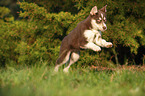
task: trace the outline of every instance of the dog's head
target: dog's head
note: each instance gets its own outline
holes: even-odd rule
[[[96,30],[104,31],[107,30],[106,21],[107,21],[106,16],[107,9],[106,11],[107,4],[106,6],[105,6],[99,10],[97,10],[97,6],[94,6],[90,12],[91,20],[92,28]]]

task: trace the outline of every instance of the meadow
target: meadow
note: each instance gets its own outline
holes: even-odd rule
[[[145,8],[145,4],[144,0],[0,0],[0,96],[145,96],[145,27],[145,14],[144,10]],[[78,23],[86,19],[89,15],[92,7],[97,6],[98,10],[107,4],[107,30],[104,32],[102,32],[102,38],[109,42],[113,42],[113,47],[108,49],[103,47],[101,52],[96,52],[89,50],[82,50],[81,52],[79,61],[72,65],[68,74],[63,73],[62,70],[64,66],[60,69],[58,73],[54,73],[54,63],[58,56],[61,43],[62,39],[72,31],[76,27]]]
[[[106,69],[102,67],[100,67],[94,68],[94,66],[82,67],[74,67],[70,68],[70,72],[68,74],[64,73],[61,71],[63,67],[62,67],[58,73],[53,73],[54,66],[49,66],[46,64],[40,64],[39,66],[33,65],[35,66],[20,65],[22,66],[6,66],[6,68],[1,68],[0,71],[0,96],[69,96],[120,96],[144,96],[145,92],[145,70],[144,66],[137,67],[133,66],[127,67],[128,66],[122,67],[110,68]]]

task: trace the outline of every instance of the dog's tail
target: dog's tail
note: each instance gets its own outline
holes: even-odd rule
[[[59,65],[59,64],[63,63],[63,62],[66,58],[67,55],[69,55],[69,51],[66,49],[62,51],[60,51],[58,59],[56,61],[55,65]],[[67,60],[66,59],[66,61],[67,61]]]

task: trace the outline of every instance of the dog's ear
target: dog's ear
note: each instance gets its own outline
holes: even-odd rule
[[[106,12],[108,11],[106,9],[107,5],[104,6],[104,7],[100,9],[101,11]]]
[[[91,9],[90,14],[93,15],[94,15],[98,12],[97,7],[98,6],[95,6]]]

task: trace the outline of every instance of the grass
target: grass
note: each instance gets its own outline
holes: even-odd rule
[[[130,69],[126,67],[127,68],[116,68],[112,71],[107,69],[105,70],[101,70],[97,71],[97,70],[90,67],[84,68],[76,68],[72,67],[70,70],[69,74],[66,74],[61,71],[59,73],[55,74],[53,72],[53,67],[51,66],[46,66],[45,64],[42,66],[29,66],[31,67],[25,66],[18,66],[12,67],[8,66],[4,69],[0,69],[0,96],[144,96],[145,94],[145,71],[141,69],[139,70],[132,68]]]

